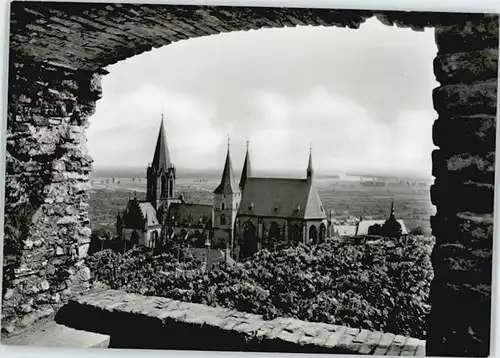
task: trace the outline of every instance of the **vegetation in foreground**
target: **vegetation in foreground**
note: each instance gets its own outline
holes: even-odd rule
[[[273,252],[262,250],[246,261],[227,266],[223,264],[209,271],[200,270],[201,262],[183,253],[178,259],[177,252],[173,246],[157,256],[145,249],[135,249],[122,254],[109,250],[101,251],[90,256],[87,261],[93,275],[93,280],[102,282],[113,288],[141,294],[167,297],[184,301],[224,307],[262,315],[266,320],[281,316],[292,317],[307,321],[322,322],[393,333],[424,339],[426,332],[426,317],[430,308],[427,301],[432,277],[430,254],[433,243],[431,238],[418,237],[407,245],[391,240],[381,240],[370,243],[360,244],[338,240],[329,240],[323,244],[311,247],[302,245]]]

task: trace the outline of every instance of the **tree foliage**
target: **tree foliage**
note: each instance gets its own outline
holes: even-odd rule
[[[427,301],[432,274],[430,259],[432,241],[425,239],[407,245],[381,240],[372,244],[353,244],[334,239],[313,247],[301,245],[273,252],[262,250],[247,260],[230,266],[223,265],[210,271],[200,269],[201,263],[183,252],[179,259],[173,251],[154,256],[142,249],[136,249],[122,255],[108,250],[89,256],[88,264],[94,276],[93,280],[101,281],[113,288],[148,295],[162,296],[184,301],[224,307],[262,315],[267,319],[283,316],[294,317],[302,320],[328,323],[395,333],[424,339],[426,331],[426,316],[430,308]]]

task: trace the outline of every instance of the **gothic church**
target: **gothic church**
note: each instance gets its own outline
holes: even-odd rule
[[[124,212],[118,216],[117,226],[118,236],[134,245],[141,245],[153,248],[164,240],[170,240],[176,237],[187,240],[196,241],[201,245],[208,239],[213,247],[229,247],[233,256],[241,258],[250,256],[261,248],[275,248],[280,245],[295,245],[299,243],[319,243],[330,233],[331,227],[314,183],[314,173],[311,152],[305,179],[253,177],[248,145],[240,180],[238,185],[233,170],[229,142],[220,183],[213,192],[213,201],[211,205],[194,204],[186,202],[182,195],[177,195],[175,188],[176,169],[171,160],[162,116],[160,128],[152,161],[147,168],[147,189],[146,200],[141,201],[136,198],[130,199]]]

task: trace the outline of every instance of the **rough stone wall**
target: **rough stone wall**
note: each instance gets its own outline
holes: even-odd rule
[[[443,356],[489,356],[490,338],[494,191],[499,30],[498,16],[489,16],[480,21],[468,21],[449,26],[437,26],[435,35],[438,51],[434,64],[435,74],[441,85],[433,92],[434,106],[439,116],[433,127],[433,141],[440,149],[433,152],[433,172],[435,182],[431,189],[431,199],[438,213],[430,219],[436,242],[432,256],[435,277],[431,289],[432,311],[429,318],[427,345],[427,354]]]
[[[11,51],[10,58],[7,129],[5,232],[2,319],[2,332],[13,332],[29,326],[35,321],[51,314],[66,298],[87,288],[90,272],[83,262],[89,246],[91,232],[89,225],[86,187],[88,183],[92,160],[87,154],[85,133],[88,117],[94,112],[95,102],[100,96],[100,76],[92,73],[78,72],[46,64],[36,63]]]
[[[366,354],[396,356],[423,356],[425,352],[425,341],[404,336],[327,324],[302,321],[290,318],[279,318],[269,321],[263,320],[261,316],[218,307],[210,307],[199,304],[183,302],[165,298],[144,296],[111,290],[107,290],[73,299],[57,313],[56,321],[72,328],[110,335],[110,347],[128,348],[245,351],[309,353]]]
[[[436,41],[439,51],[435,64],[435,74],[441,86],[434,91],[434,104],[439,116],[434,125],[434,142],[440,149],[433,153],[433,173],[436,179],[431,191],[432,202],[437,206],[437,215],[431,219],[437,242],[433,254],[435,274],[431,298],[433,307],[429,322],[428,355],[487,355],[489,350],[493,224],[493,196],[497,89],[498,43],[498,17],[466,14],[353,11],[349,10],[180,6],[78,3],[14,2],[11,6],[11,59],[7,148],[6,235],[7,284],[4,290],[2,325],[10,329],[18,325],[28,325],[36,318],[50,313],[59,300],[78,288],[84,288],[88,272],[83,260],[89,236],[85,188],[91,161],[85,152],[84,128],[100,92],[97,72],[100,68],[151,49],[181,40],[224,32],[299,25],[357,27],[374,14],[383,23],[417,29],[436,25]]]
[[[369,18],[375,16],[384,24],[410,28],[418,30],[438,24],[454,24],[465,18],[481,17],[481,15],[450,13],[347,10],[264,7],[161,5],[105,3],[69,3],[59,2],[13,1],[11,5],[11,44],[21,52],[39,61],[50,61],[71,68],[93,71],[149,50],[183,40],[235,31],[248,31],[266,28],[276,28],[302,26],[332,26],[356,29]]]

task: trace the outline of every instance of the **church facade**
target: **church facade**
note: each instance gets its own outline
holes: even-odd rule
[[[211,243],[212,247],[229,247],[234,257],[248,257],[262,248],[274,249],[282,245],[313,244],[320,243],[330,234],[331,226],[315,185],[311,152],[309,156],[309,161],[304,179],[253,177],[248,146],[240,179],[238,185],[233,170],[229,141],[220,183],[213,192],[213,199],[210,205],[188,203],[176,191],[176,169],[170,158],[163,116],[152,161],[147,168],[147,185],[146,200],[131,199],[124,212],[119,215],[117,222],[117,230],[120,237],[135,244],[153,247],[165,240],[181,239],[202,245],[206,241]]]
[[[252,171],[248,147],[239,186],[242,193],[242,197],[236,220],[237,243],[239,247],[239,257],[248,257],[262,248],[275,249],[281,246],[295,246],[300,243],[309,244],[319,244],[329,235],[330,225],[324,208],[314,183],[314,171],[312,161],[312,153],[309,154],[309,160],[305,179],[254,177]]]

